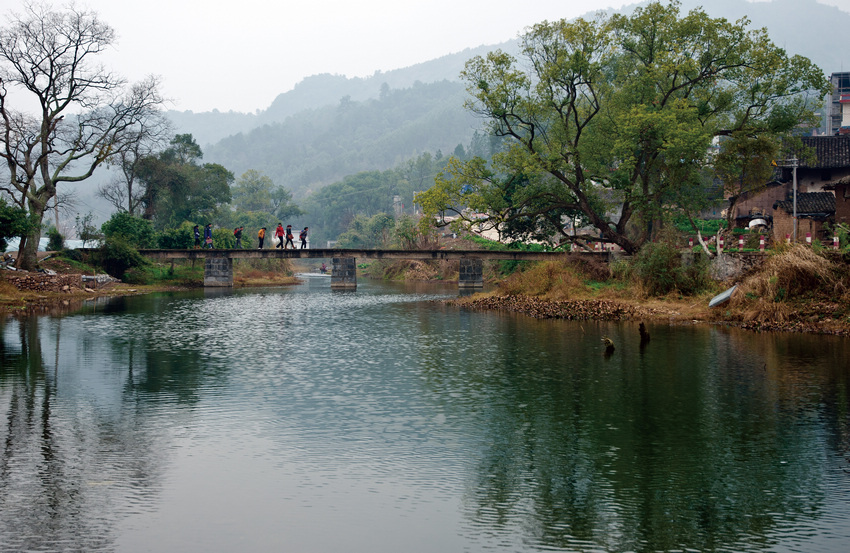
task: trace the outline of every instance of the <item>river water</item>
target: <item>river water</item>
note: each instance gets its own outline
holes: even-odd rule
[[[458,295],[451,286],[360,283],[357,292],[330,292],[327,279],[315,278],[293,288],[156,294],[102,301],[59,316],[5,318],[0,331],[0,551],[348,552],[638,551],[844,552],[850,537],[850,350],[847,339],[789,334],[759,334],[712,326],[649,326],[651,341],[641,348],[636,323],[542,321],[505,313],[463,311],[434,300]],[[602,336],[609,336],[617,347],[610,357],[603,353]]]

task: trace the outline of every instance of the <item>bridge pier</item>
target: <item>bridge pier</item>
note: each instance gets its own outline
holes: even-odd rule
[[[483,288],[483,260],[479,259],[460,259],[458,285],[458,289]]]
[[[233,260],[228,257],[206,257],[204,271],[204,287],[233,287]]]
[[[331,289],[344,290],[356,290],[356,257],[332,257]]]

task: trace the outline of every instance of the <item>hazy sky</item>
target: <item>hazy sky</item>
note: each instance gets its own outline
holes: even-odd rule
[[[539,21],[574,17],[595,10],[632,4],[634,0],[360,0],[317,0],[273,2],[269,0],[153,0],[134,2],[120,0],[77,0],[77,6],[91,8],[116,30],[119,38],[115,50],[102,60],[108,67],[134,81],[150,74],[162,76],[164,95],[174,100],[171,108],[198,112],[216,109],[248,112],[267,108],[275,97],[307,76],[324,72],[356,77],[404,67],[484,44],[494,44],[517,37],[522,29]],[[0,0],[0,14],[5,22],[10,11],[21,11],[23,0]],[[850,0],[817,0],[849,12]]]

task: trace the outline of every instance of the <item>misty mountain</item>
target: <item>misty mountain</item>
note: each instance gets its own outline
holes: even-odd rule
[[[238,175],[249,169],[261,171],[299,196],[357,171],[386,169],[426,151],[450,153],[458,143],[465,145],[481,123],[462,108],[466,95],[458,76],[468,58],[497,49],[516,53],[518,45],[515,39],[498,44],[473,48],[409,67],[358,78],[324,74],[307,77],[289,91],[280,94],[266,110],[250,114],[231,112],[168,112],[180,132],[191,132],[205,152],[205,161],[220,163]],[[745,0],[682,0],[683,13],[702,4],[709,15],[734,20],[749,17],[751,28],[767,28],[773,40],[792,54],[800,54],[810,58],[827,73],[842,70],[846,57],[850,69],[850,55],[840,40],[845,29],[850,28],[850,14],[812,0],[777,0],[751,3]],[[634,4],[621,10],[628,13],[639,4]]]
[[[462,108],[466,93],[462,83],[444,80],[427,84],[419,82],[408,88],[394,90],[384,84],[378,98],[356,101],[348,96],[338,99],[335,105],[304,109],[286,118],[285,122],[266,124],[247,133],[236,134],[204,149],[204,159],[225,166],[237,176],[250,169],[262,172],[300,197],[324,185],[361,171],[388,169],[423,153],[442,151],[450,155],[459,145],[467,146],[481,122]]]
[[[338,104],[345,96],[356,103],[379,98],[382,88],[401,89],[413,87],[415,83],[432,83],[446,80],[459,82],[459,75],[467,60],[477,55],[483,55],[493,49],[509,47],[516,51],[516,41],[498,46],[479,46],[408,67],[385,72],[376,71],[373,75],[363,78],[324,73],[306,77],[294,86],[292,90],[279,94],[267,109],[253,114],[214,111],[198,113],[190,111],[169,111],[168,115],[179,133],[192,133],[196,140],[203,148],[233,134],[244,133],[263,125],[285,122],[286,118],[299,112]]]

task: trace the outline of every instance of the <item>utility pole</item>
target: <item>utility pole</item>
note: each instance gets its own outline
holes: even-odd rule
[[[797,230],[798,226],[797,215],[797,168],[799,164],[799,159],[795,157],[790,159],[776,161],[776,165],[783,167],[788,167],[792,168],[793,212],[793,220],[792,241],[796,243],[797,239]]]

